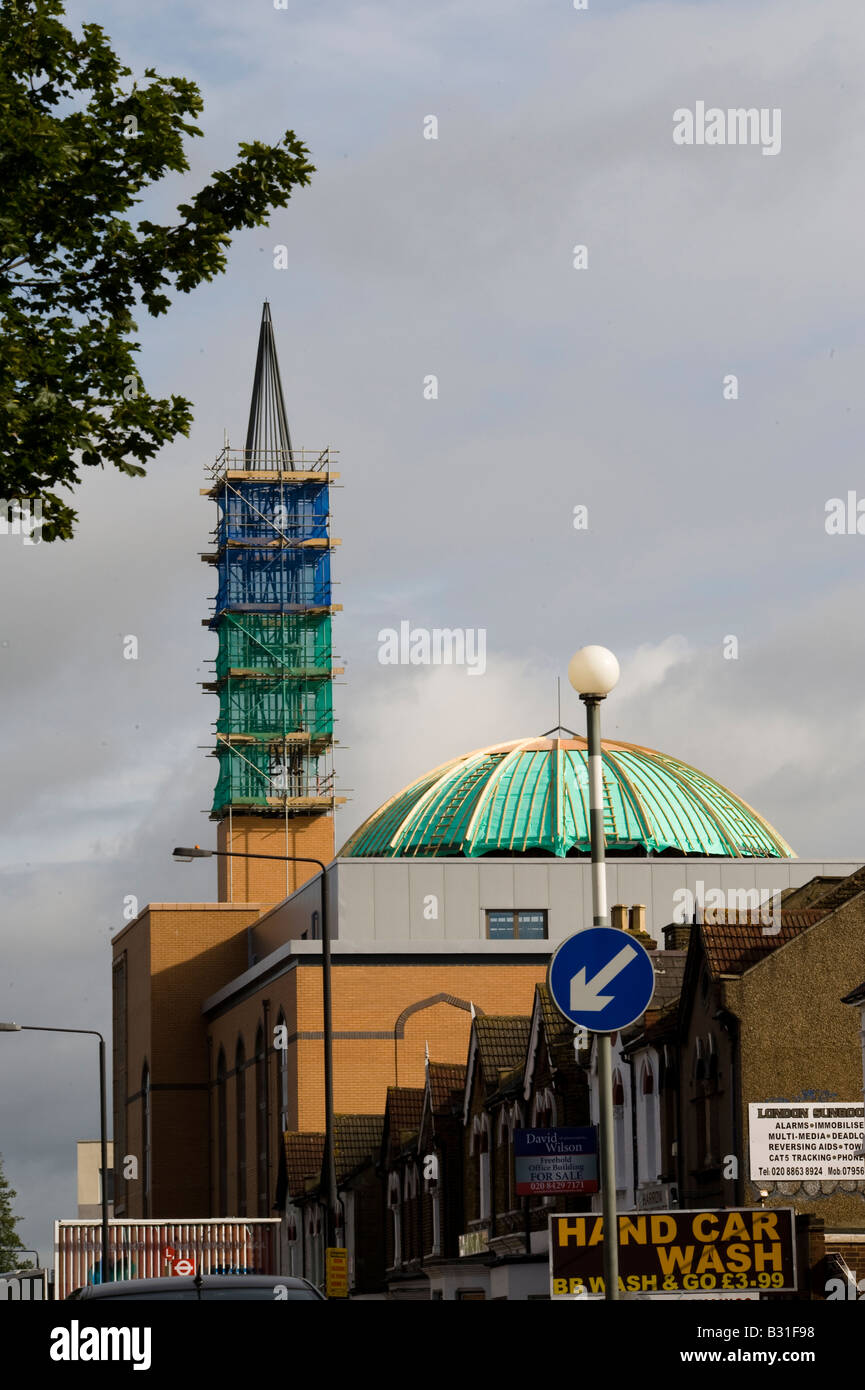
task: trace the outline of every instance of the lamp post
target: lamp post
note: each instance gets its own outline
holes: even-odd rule
[[[316,865],[321,873],[321,905],[323,1024],[324,1064],[325,1136],[324,1155],[327,1195],[326,1244],[330,1246],[335,1244],[337,1193],[335,1162],[335,1138],[333,1085],[331,963],[331,945],[327,906],[326,865],[316,858],[263,854],[252,854],[236,851],[208,850],[195,846],[174,848],[173,856],[177,861],[188,862],[196,858],[221,857],[240,857],[248,859],[267,859],[290,863],[306,863]]]
[[[102,1255],[100,1265],[100,1282],[107,1282],[109,1253],[108,1180],[107,1143],[106,1070],[105,1043],[103,1036],[97,1030],[63,1028],[27,1025],[22,1025],[12,1022],[2,1022],[0,1026],[0,1032],[37,1031],[95,1036],[99,1039],[100,1109],[101,1181],[101,1209]]]
[[[586,707],[588,756],[593,923],[596,927],[609,927],[606,889],[603,814],[602,754],[600,728],[600,703],[617,684],[620,666],[612,652],[600,646],[586,646],[572,657],[568,670],[569,680]],[[599,1109],[602,1185],[604,1299],[618,1302],[618,1245],[611,1047],[610,1033],[598,1033]]]

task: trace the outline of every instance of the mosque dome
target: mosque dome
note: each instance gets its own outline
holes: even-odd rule
[[[560,729],[553,735],[501,743],[463,755],[433,769],[388,800],[357,829],[342,848],[341,857],[462,857],[529,855],[581,856],[590,854],[588,758],[585,738]],[[602,744],[606,853],[612,856],[693,855],[697,856],[795,858],[794,851],[763,817],[714,779],[674,757],[640,746],[605,739]]]

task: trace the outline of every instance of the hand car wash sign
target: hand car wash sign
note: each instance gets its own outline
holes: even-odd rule
[[[638,1213],[618,1216],[620,1293],[669,1293],[746,1290],[781,1292],[797,1291],[793,1209],[746,1209],[699,1211],[679,1210],[645,1215]],[[551,1298],[603,1296],[603,1217],[593,1214],[550,1215],[550,1274]]]

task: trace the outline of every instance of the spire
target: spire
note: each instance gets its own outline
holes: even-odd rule
[[[264,301],[246,441],[246,467],[250,470],[292,468],[293,463],[291,443],[279,371],[269,303]]]

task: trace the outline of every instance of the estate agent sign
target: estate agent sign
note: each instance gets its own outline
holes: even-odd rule
[[[516,1177],[516,1191],[518,1195],[562,1193],[594,1193],[598,1190],[597,1140],[595,1127],[520,1129],[514,1132],[514,1146]]]

